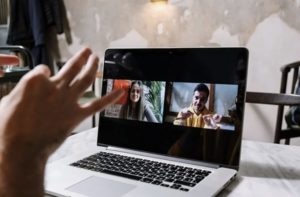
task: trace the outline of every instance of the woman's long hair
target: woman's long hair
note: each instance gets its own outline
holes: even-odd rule
[[[143,120],[144,112],[144,98],[143,85],[141,81],[132,81],[130,87],[128,91],[127,102],[127,104],[126,105],[122,107],[121,112],[123,118],[130,119]],[[130,96],[131,90],[134,84],[137,84],[140,88],[140,98],[136,105],[135,111],[133,108],[133,104],[130,98]]]

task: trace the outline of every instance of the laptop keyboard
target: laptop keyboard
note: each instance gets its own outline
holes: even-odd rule
[[[187,192],[198,183],[212,172],[204,170],[197,169],[176,165],[159,162],[120,155],[110,153],[102,152],[98,153],[78,161],[69,165],[90,170],[131,179],[151,184],[183,191]]]

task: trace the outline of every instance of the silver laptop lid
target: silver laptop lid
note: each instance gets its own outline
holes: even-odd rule
[[[216,164],[237,169],[239,165],[246,82],[248,55],[248,50],[244,48],[176,48],[148,49],[108,49],[105,53],[102,95],[116,88],[126,89],[126,95],[115,104],[101,113],[99,118],[98,145],[112,146],[188,159]]]

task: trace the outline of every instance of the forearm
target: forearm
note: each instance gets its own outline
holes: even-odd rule
[[[14,148],[7,149],[1,150],[0,161],[0,196],[10,197],[14,196],[33,197],[40,197],[44,196],[44,171],[46,162],[46,158],[43,156],[39,157],[28,154],[29,155],[21,155],[16,152],[13,152]]]

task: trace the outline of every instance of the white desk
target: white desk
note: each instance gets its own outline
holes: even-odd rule
[[[296,196],[300,196],[300,147],[296,146],[276,145],[278,144],[264,143],[243,140],[242,145],[241,162],[238,176],[225,190],[221,192],[219,196],[270,196],[274,197]],[[69,137],[67,140],[49,160],[50,162],[64,157],[75,152],[88,150],[90,147],[95,146],[97,137],[97,129],[95,128]]]

